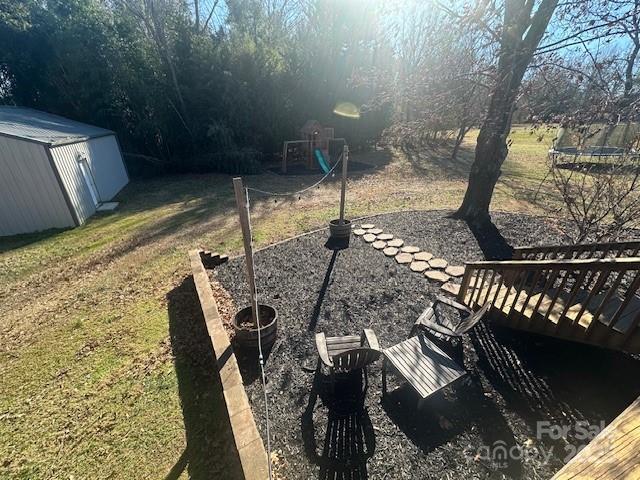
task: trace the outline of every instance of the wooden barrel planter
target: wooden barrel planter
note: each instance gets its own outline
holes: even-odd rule
[[[335,219],[330,221],[329,225],[330,231],[330,237],[333,239],[346,239],[350,238],[351,232],[351,221],[346,219],[341,222],[340,219]]]
[[[252,317],[252,309],[250,305],[238,311],[233,318],[233,326],[235,333],[234,341],[241,347],[258,349],[258,328],[253,324]],[[263,351],[269,348],[275,343],[277,332],[277,312],[275,308],[264,304],[259,304],[260,337]]]

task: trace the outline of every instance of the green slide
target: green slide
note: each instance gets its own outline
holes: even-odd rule
[[[318,163],[325,174],[326,174],[330,171],[330,167],[323,154],[322,150],[318,148],[317,147],[314,151],[315,156]]]

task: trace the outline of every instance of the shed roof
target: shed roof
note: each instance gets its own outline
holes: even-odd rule
[[[52,146],[80,142],[93,138],[115,134],[113,131],[68,119],[60,116],[29,108],[8,106],[0,106],[0,133],[9,136]]]

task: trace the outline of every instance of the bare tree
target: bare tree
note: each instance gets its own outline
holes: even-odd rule
[[[489,221],[489,207],[495,186],[501,173],[501,167],[508,153],[507,138],[511,128],[512,114],[523,77],[544,34],[558,4],[558,0],[541,0],[534,11],[535,0],[505,0],[500,29],[498,59],[495,78],[490,97],[489,106],[478,136],[474,161],[471,168],[467,190],[462,204],[454,216],[479,224]],[[483,4],[493,5],[492,1]],[[483,18],[484,14],[477,17]]]
[[[454,141],[452,155],[454,159],[467,132],[480,121],[480,113],[485,103],[486,84],[482,81],[490,68],[485,61],[486,52],[477,32],[460,23],[451,22],[446,13],[436,9],[426,2],[411,1],[400,4],[390,4],[383,14],[391,20],[386,23],[385,36],[394,51],[394,68],[388,71],[374,72],[369,76],[369,81],[377,87],[378,91],[370,106],[390,104],[394,107],[393,124],[386,132],[387,139],[393,143],[410,148],[418,148],[422,145]]]
[[[636,154],[628,152],[624,154],[601,158],[598,163],[585,163],[583,158],[577,156],[553,158],[551,168],[553,182],[562,199],[562,208],[570,220],[570,228],[565,230],[565,234],[575,243],[580,243],[586,240],[597,241],[614,241],[627,230],[640,226],[640,172]]]
[[[176,13],[172,0],[119,0],[121,4],[131,13],[140,20],[150,38],[152,39],[155,45],[159,56],[167,68],[176,97],[178,104],[177,106],[169,100],[181,122],[191,137],[193,137],[189,119],[189,111],[186,105],[174,62],[172,49],[167,34],[167,23],[168,19],[171,15]]]

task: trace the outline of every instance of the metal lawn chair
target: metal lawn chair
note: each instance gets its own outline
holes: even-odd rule
[[[463,346],[461,337],[470,331],[481,321],[488,311],[491,305],[489,301],[479,310],[474,312],[466,306],[449,298],[440,295],[436,297],[436,301],[430,304],[418,318],[412,328],[411,335],[420,330],[426,331],[444,348],[448,350],[459,362],[463,362]],[[466,317],[462,317],[456,322],[452,322],[436,314],[436,304],[441,303],[450,306],[467,314]]]

